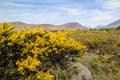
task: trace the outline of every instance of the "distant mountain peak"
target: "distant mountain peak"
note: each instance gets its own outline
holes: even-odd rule
[[[28,24],[20,21],[16,21],[14,22],[10,22],[8,23],[19,24]]]
[[[64,23],[67,24],[81,24],[77,22],[67,22],[69,23]]]
[[[67,23],[60,25],[63,29],[76,29],[74,30],[81,29],[85,29],[85,27],[79,23],[75,22],[70,22],[68,23]]]
[[[70,23],[66,23],[62,25],[69,26],[76,26],[74,27],[79,26],[83,26],[79,23],[75,22],[68,22]]]

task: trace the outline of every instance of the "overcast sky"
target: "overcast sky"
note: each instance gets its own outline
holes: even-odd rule
[[[81,24],[86,26],[93,27],[100,25],[106,25],[118,19],[120,19],[120,0],[0,0],[0,23],[3,22],[7,22],[20,21],[28,23],[39,24],[43,23],[58,24],[63,24],[69,22],[77,22]]]

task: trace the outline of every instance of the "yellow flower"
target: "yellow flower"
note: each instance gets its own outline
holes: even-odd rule
[[[19,67],[18,70],[18,71],[22,72],[23,71],[23,67]]]
[[[54,78],[55,77],[48,72],[50,71],[46,72],[40,71],[36,74],[37,79],[42,80],[53,80]]]
[[[29,69],[29,70],[33,70],[38,66],[40,65],[40,61],[36,59],[31,57],[32,56],[28,56],[27,59],[23,60],[22,62],[18,61],[17,60],[16,65],[18,65],[19,69],[18,67],[18,71],[21,70],[21,66],[23,71],[23,67]]]

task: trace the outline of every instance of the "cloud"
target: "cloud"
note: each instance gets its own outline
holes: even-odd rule
[[[106,25],[110,23],[110,22],[114,20],[114,15],[110,12],[105,12],[101,10],[92,10],[88,12],[92,13],[86,18],[88,19],[85,19],[85,21],[83,23],[92,27],[96,27],[98,25]],[[86,13],[86,15],[87,15],[87,14]]]
[[[89,26],[94,27],[98,25],[105,25],[115,20],[120,18],[120,13],[119,15],[120,10],[119,7],[120,9],[119,3],[120,5],[120,0],[97,0],[93,1],[89,0],[53,0],[17,0],[2,0],[2,2],[0,4],[0,22],[7,21],[22,21],[28,23],[45,23],[58,24],[62,24],[64,23],[73,21],[81,23],[81,24]]]
[[[106,9],[118,9],[119,8],[120,10],[120,0],[96,0],[97,3],[101,4],[102,7]]]
[[[8,1],[4,1],[6,2],[2,2],[2,4],[0,6],[6,8],[14,8],[12,9],[19,8],[31,8],[36,5],[30,4],[24,4],[11,1],[12,2]]]
[[[118,9],[119,8],[120,10],[120,0],[106,0],[103,5],[105,8],[110,9]]]
[[[70,15],[80,15],[85,13],[86,11],[82,9],[78,8],[80,9],[76,8],[72,8],[66,7],[62,7],[59,9],[65,12]]]

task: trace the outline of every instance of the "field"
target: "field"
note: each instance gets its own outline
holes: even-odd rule
[[[67,36],[72,38],[83,43],[87,46],[87,49],[83,58],[81,58],[80,62],[87,66],[91,71],[92,73],[92,79],[90,80],[119,80],[120,78],[120,61],[119,63],[120,57],[120,30],[112,29],[103,29],[99,30],[86,30],[82,31],[84,30],[78,31],[80,30],[76,31],[72,30],[71,31],[67,31]]]
[[[58,80],[56,79],[63,80],[70,80],[72,74],[78,74],[80,70],[79,67],[73,67],[71,63],[75,62],[79,62],[83,64],[91,71],[92,75],[92,76],[91,80],[120,80],[120,30],[119,28],[111,29],[91,30],[78,30],[58,31],[57,32],[45,31],[38,27],[32,30],[26,27],[24,30],[14,30],[14,27],[7,23],[4,23],[0,25],[0,75],[0,80]]]

